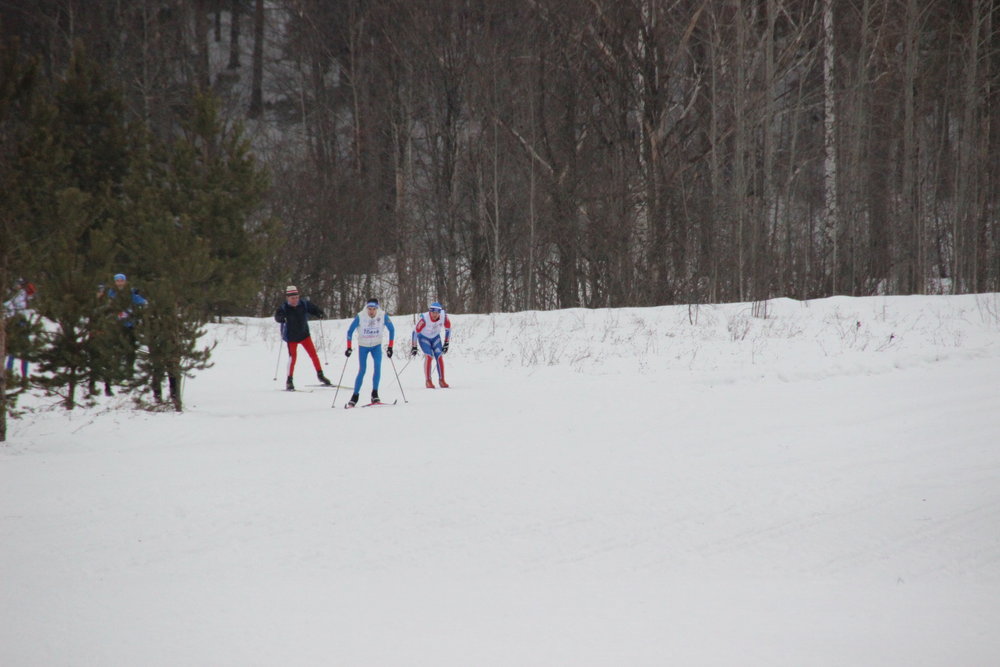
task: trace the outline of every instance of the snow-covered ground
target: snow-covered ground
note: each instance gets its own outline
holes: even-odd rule
[[[372,409],[330,409],[335,390],[314,387],[311,367],[301,357],[295,378],[310,392],[286,393],[272,380],[278,353],[277,327],[271,320],[241,320],[213,327],[215,366],[187,382],[185,414],[134,412],[123,397],[71,414],[33,397],[0,453],[0,665],[24,665],[476,665],[891,665],[1000,665],[1000,297],[993,295],[773,301],[758,318],[749,304],[453,316],[454,341],[447,359],[450,389],[424,389],[419,364],[397,356],[405,400],[387,363],[380,394],[398,406]],[[312,324],[329,377],[340,377],[346,320]],[[409,337],[411,317],[396,316],[400,340]],[[343,384],[352,381],[358,358],[350,358]]]

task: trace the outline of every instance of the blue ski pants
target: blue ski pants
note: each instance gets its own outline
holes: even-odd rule
[[[375,346],[369,347],[359,346],[358,351],[359,369],[354,386],[354,393],[359,394],[367,368],[367,358],[370,354],[374,363],[373,388],[374,392],[378,390],[380,381],[382,360],[382,351],[381,346]]]

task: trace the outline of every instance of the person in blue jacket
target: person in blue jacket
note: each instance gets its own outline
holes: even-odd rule
[[[126,274],[119,273],[114,275],[114,287],[107,289],[107,295],[117,311],[116,316],[126,328],[132,328],[135,324],[133,319],[135,306],[146,306],[149,302],[139,293],[138,289],[128,287]]]
[[[359,395],[367,367],[367,357],[371,356],[374,363],[373,386],[371,397],[372,404],[381,402],[378,393],[381,373],[383,332],[387,330],[389,337],[386,355],[392,358],[395,333],[395,329],[388,314],[380,308],[378,299],[369,297],[363,310],[356,315],[348,329],[345,356],[350,357],[352,353],[352,336],[358,331],[359,369],[355,381],[353,394],[348,404],[349,408],[355,406],[359,399]]]
[[[126,275],[122,273],[118,273],[113,276],[114,286],[107,289],[105,293],[113,313],[121,325],[124,338],[119,340],[121,352],[124,358],[124,374],[126,379],[131,378],[134,372],[138,344],[135,333],[136,322],[141,307],[148,305],[147,299],[140,294],[138,289],[129,287]],[[105,381],[105,394],[109,396],[113,395],[110,383]]]

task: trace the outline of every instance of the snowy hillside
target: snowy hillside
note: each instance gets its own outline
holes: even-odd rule
[[[340,410],[350,393],[316,386],[308,360],[301,354],[295,377],[303,392],[282,392],[277,326],[270,320],[238,320],[209,329],[218,342],[214,367],[187,381],[185,414],[136,412],[124,397],[68,414],[39,396],[23,401],[30,413],[10,425],[10,439],[0,450],[0,665],[873,665],[994,665],[1000,658],[1000,294],[956,297],[837,298],[806,302],[776,300],[756,314],[750,304],[453,316],[454,337],[446,362],[451,389],[424,389],[420,366],[402,353],[384,366],[380,393],[396,407]],[[312,323],[327,375],[336,382],[345,366],[343,343],[348,321]],[[394,316],[402,349],[409,336],[411,316]],[[358,360],[346,360],[345,386],[352,383]]]

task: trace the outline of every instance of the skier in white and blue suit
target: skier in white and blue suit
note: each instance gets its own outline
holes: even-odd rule
[[[380,403],[378,391],[381,373],[383,331],[388,330],[389,338],[386,355],[392,358],[395,333],[395,329],[388,314],[379,308],[378,298],[369,298],[364,309],[356,315],[347,332],[347,345],[345,356],[350,357],[352,353],[352,339],[354,332],[358,330],[359,370],[355,381],[353,394],[348,404],[351,408],[358,403],[360,391],[367,367],[367,356],[371,356],[374,362],[373,388],[371,396],[372,403]]]

